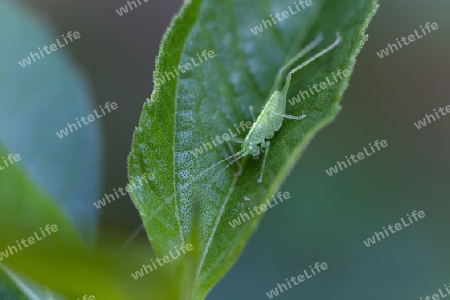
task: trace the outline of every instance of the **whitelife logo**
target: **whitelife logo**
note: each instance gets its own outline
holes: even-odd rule
[[[414,211],[411,213],[411,217],[408,213],[407,215],[408,219],[410,223],[405,222],[404,218],[400,218],[402,223],[397,223],[393,226],[391,225],[387,226],[387,227],[392,235],[393,234],[409,226],[415,222],[412,219],[413,217],[416,222],[420,219],[424,218],[425,217],[425,213],[424,211],[420,211],[418,212]],[[389,237],[389,233],[387,229],[383,225],[383,229],[384,233],[382,232],[377,232],[375,231],[373,236],[362,242],[368,247],[377,243],[377,241],[381,241],[381,238],[384,239],[387,237]]]
[[[155,180],[156,176],[152,173],[149,174],[145,173],[144,174],[136,178],[136,180],[131,180],[130,184],[128,185],[124,188],[120,187],[116,190],[115,188],[113,189],[114,193],[109,194],[105,193],[103,198],[93,203],[96,208],[99,209],[105,206],[109,203],[111,203],[111,200],[114,201],[118,199],[122,196],[126,196],[127,194],[131,192],[135,189],[141,186],[145,183],[145,184],[149,184],[149,182],[147,178],[151,181]],[[115,193],[116,197],[113,197]],[[120,192],[121,196],[119,194]]]
[[[29,56],[21,61],[18,62],[21,67],[24,68],[32,63],[36,61],[36,57],[39,60],[44,57],[44,54],[42,50],[43,50],[44,50],[46,54],[50,54],[65,46],[69,44],[69,43],[66,38],[66,36],[62,35],[65,44],[62,44],[59,40],[59,39],[60,38],[56,39],[58,46],[55,44],[51,44],[49,47],[45,46],[41,49],[39,46],[38,49],[39,53],[35,53],[31,52]],[[67,38],[73,43],[74,39],[78,39],[81,37],[79,32],[75,31],[73,34],[70,30],[67,34]],[[40,53],[41,55],[38,54]]]
[[[446,285],[448,284],[444,284],[445,289],[448,294],[447,294],[441,290],[443,290],[443,288],[439,288],[438,290],[439,294],[436,293],[431,296],[427,295],[427,296],[424,297],[426,298],[420,297],[420,300],[439,300],[446,297],[450,295],[450,290],[449,286]]]
[[[222,136],[216,135],[216,138],[210,137],[212,143],[213,143],[214,147],[217,147],[218,145],[231,139],[238,136],[241,132],[236,124],[234,124],[235,130],[238,134],[234,134],[231,129],[231,128],[228,129],[229,135],[227,133],[223,133]],[[202,146],[201,146],[197,148],[192,151],[191,152],[194,157],[197,157],[202,154],[207,152],[208,151],[213,149],[213,146],[208,142],[202,142]],[[241,121],[239,126],[242,130],[242,132],[246,132],[247,131],[251,128],[252,124],[252,122],[248,121]],[[214,143],[217,141],[218,144]]]
[[[284,11],[281,13],[275,13],[275,16],[279,23],[286,19],[300,12],[313,4],[311,0],[299,0],[297,4],[297,2],[292,3],[295,5],[296,11],[291,8],[291,6],[288,6],[289,11]],[[255,35],[256,35],[264,31],[264,30],[277,24],[277,23],[273,15],[270,15],[270,19],[269,20],[265,20],[263,19],[259,25],[252,28],[249,30]]]
[[[80,120],[77,119],[79,118],[75,118],[76,122],[77,122],[78,126],[74,123],[67,123],[67,126],[63,129],[62,129],[58,132],[56,132],[56,135],[61,139],[66,136],[73,132],[75,130],[77,130],[82,127]],[[94,110],[95,116],[92,114],[88,115],[87,118],[83,116],[80,118],[84,125],[88,125],[90,122],[94,122],[96,120],[106,115],[106,113],[102,106],[103,105],[99,105],[100,109],[103,114],[101,115],[98,114],[96,109]],[[110,113],[112,108],[112,110],[117,110],[118,106],[116,102],[112,102],[111,105],[108,101],[105,105],[106,110]]]
[[[266,295],[271,299],[279,295],[279,294],[284,292],[283,288],[287,291],[294,287],[290,284],[293,283],[295,286],[303,282],[306,280],[314,277],[321,273],[321,271],[324,271],[328,269],[328,267],[327,263],[323,262],[323,263],[316,262],[314,266],[314,267],[310,265],[310,273],[313,275],[310,275],[306,269],[303,270],[303,274],[301,274],[296,277],[292,276],[290,280],[286,279],[285,277],[286,284],[282,284],[278,283],[276,287],[268,292],[266,292]],[[289,288],[285,285],[288,284]]]
[[[22,245],[24,248],[28,248],[28,247],[36,242],[36,240],[39,241],[43,239],[48,236],[44,233],[44,229],[47,233],[49,235],[58,231],[58,228],[56,224],[51,225],[47,224],[44,228],[45,229],[40,228],[41,236],[41,238],[37,232],[34,232],[34,236],[29,237],[26,239],[21,239],[21,241],[16,240],[17,248],[18,246],[19,250],[14,246],[9,246],[9,244],[4,252],[0,251],[0,261],[1,261],[9,257],[9,255],[13,255],[17,253],[22,250]]]
[[[181,250],[182,254],[186,254],[186,251],[192,251],[193,249],[193,245],[189,243],[185,245],[183,244],[178,248],[180,249],[175,249],[176,254],[178,254],[178,256],[173,254],[171,249],[169,252],[170,256],[169,258],[169,255],[165,255],[162,259],[160,258],[156,258],[157,265],[151,258],[151,261],[152,265],[147,265],[143,264],[141,269],[138,270],[131,274],[132,277],[136,280],[137,280],[142,277],[149,273],[149,269],[151,273],[152,272],[158,268],[158,266],[162,266],[165,264],[169,263],[173,260],[178,259],[181,255],[181,254],[179,250]]]
[[[308,89],[304,91],[300,90],[298,94],[287,100],[292,106],[296,104],[301,102],[301,100],[305,100],[311,96],[315,96],[324,90],[332,86],[337,83],[341,80],[343,80],[351,75],[350,71],[343,69],[345,70],[338,69],[335,73],[331,73],[332,77],[332,81],[327,75],[326,81],[323,81],[318,84],[314,83],[312,87],[308,84]]]
[[[164,75],[160,78],[155,78],[154,82],[155,86],[160,86],[168,82],[173,79],[177,78],[180,74],[179,71],[184,74],[185,73],[198,66],[199,66],[210,59],[214,58],[216,53],[212,50],[206,51],[208,50],[203,50],[202,54],[196,53],[197,57],[198,65],[195,60],[193,56],[191,59],[191,62],[187,62],[183,65],[178,65],[178,67],[172,66],[172,67],[174,74],[170,71],[165,71]]]
[[[85,297],[84,295],[82,299],[81,297],[81,300],[96,300],[95,296],[91,295],[89,296],[85,295]],[[77,298],[77,300],[80,300],[80,298]]]
[[[425,118],[422,120],[420,120],[416,123],[414,123],[417,129],[420,129],[426,126],[427,126],[427,120],[429,125],[430,124],[433,122],[434,122],[441,118],[440,117],[439,113],[435,110],[437,109],[433,109],[434,113],[435,113],[436,117],[432,114],[428,115],[429,114],[425,114]],[[449,112],[450,114],[450,105],[447,105],[445,108],[445,113],[443,107],[441,107],[437,110],[441,113],[442,116],[446,116]]]
[[[380,145],[383,149],[384,148],[388,146],[388,144],[386,140],[381,140],[383,141],[376,140],[374,143],[374,148],[370,142],[369,144],[370,148],[371,148],[372,152],[367,151],[366,147],[363,148],[365,153],[361,152],[360,151],[357,155],[351,154],[349,159],[347,155],[345,157],[347,162],[349,166],[352,166],[352,161],[353,163],[357,163],[359,162],[365,158],[372,155],[377,152],[374,149],[375,146],[379,152],[381,150]],[[331,176],[338,173],[340,168],[341,172],[342,171],[343,167],[347,168],[347,165],[344,160],[343,162],[337,161],[337,164],[333,167],[332,167],[324,171],[330,176]]]
[[[283,203],[283,200],[290,199],[290,196],[291,197],[289,192],[284,192],[283,194],[280,190],[277,194],[276,198],[273,194],[271,199],[266,199],[267,205],[262,203],[259,207],[255,205],[251,211],[251,208],[247,208],[251,216],[251,217],[246,213],[240,213],[240,215],[236,218],[231,221],[228,222],[231,227],[234,228],[241,225],[243,223],[255,217],[255,215],[252,211],[252,210],[258,215],[265,211],[269,208],[275,207],[278,203],[276,199],[277,198],[281,202],[279,203]],[[249,200],[246,200],[244,197],[244,202]],[[273,203],[275,204],[271,204],[271,202]],[[257,209],[259,208],[260,210]]]
[[[137,5],[136,1],[127,1],[127,5],[125,5],[121,7],[118,9],[116,9],[116,13],[120,16],[121,16],[129,12],[130,11],[134,10],[134,9],[139,7],[143,5],[141,1],[141,0],[137,0],[138,4],[139,2],[139,6]],[[146,3],[150,0],[142,0],[145,4]],[[128,8],[129,6],[130,10],[128,10]],[[133,4],[134,6],[134,7],[132,6]],[[128,5],[128,7],[126,6]]]
[[[408,45],[413,42],[423,37],[427,35],[427,33],[424,28],[420,25],[421,30],[424,35],[420,35],[417,31],[418,30],[414,30],[414,34],[410,34],[406,39],[406,37],[402,36],[403,37],[399,40],[400,39],[396,38],[397,43],[401,50],[402,47],[403,49],[402,43],[399,41],[401,40],[402,41],[404,46]],[[400,50],[399,49],[395,43],[393,44],[388,43],[388,47],[385,48],[376,53],[380,58],[381,59],[396,51]],[[427,28],[428,33],[431,33],[431,28],[432,30],[436,30],[439,28],[438,24],[434,21],[431,25],[429,21],[425,25],[426,30]],[[409,43],[405,40],[408,39]]]
[[[8,158],[6,160],[4,156],[3,158],[2,156],[3,162],[4,167],[2,167],[2,163],[0,161],[0,171],[1,171],[12,165],[16,162],[20,161],[21,159],[21,158],[19,154],[10,154],[6,157]],[[9,160],[9,165],[8,163]]]

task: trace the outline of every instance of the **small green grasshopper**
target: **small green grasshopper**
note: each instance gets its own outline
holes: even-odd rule
[[[228,160],[234,158],[221,172],[214,177],[215,178],[228,168],[232,164],[245,156],[250,155],[254,157],[259,157],[260,153],[264,151],[264,156],[259,177],[257,181],[258,183],[262,182],[266,161],[270,145],[270,139],[273,138],[275,132],[280,129],[284,118],[299,120],[305,119],[306,115],[302,112],[301,116],[286,115],[286,102],[288,90],[289,89],[292,75],[313,61],[335,48],[341,42],[341,37],[339,33],[336,34],[336,39],[332,44],[293,69],[287,75],[284,87],[280,90],[284,72],[294,64],[299,59],[307,53],[319,45],[323,38],[320,32],[314,40],[303,49],[278,71],[270,96],[256,120],[253,111],[253,107],[250,106],[250,110],[253,120],[253,124],[248,133],[245,139],[233,139],[241,144],[241,150],[225,159],[220,161],[207,169],[207,171]]]

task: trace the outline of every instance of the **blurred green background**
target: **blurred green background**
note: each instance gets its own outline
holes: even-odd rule
[[[419,130],[412,124],[436,109],[449,105],[448,83],[450,78],[450,3],[446,0],[421,1],[417,0],[381,1],[380,9],[368,29],[369,39],[358,58],[349,88],[344,95],[342,112],[333,123],[317,135],[281,189],[290,192],[292,198],[268,212],[237,263],[212,291],[207,299],[267,299],[266,293],[287,278],[301,274],[304,269],[318,261],[328,263],[328,270],[280,295],[277,299],[418,299],[435,293],[450,281],[450,240],[447,235],[450,224],[449,183],[450,161],[447,157],[450,149],[450,117],[445,117]],[[84,73],[90,84],[97,106],[109,101],[118,102],[120,112],[102,119],[104,179],[103,194],[127,184],[126,158],[130,150],[132,133],[138,122],[143,103],[152,91],[152,73],[161,38],[172,17],[179,9],[181,1],[150,1],[120,17],[115,11],[127,1],[27,0],[25,5],[51,24],[55,33],[62,34],[70,31],[80,31],[82,38],[65,48]],[[123,197],[101,209],[100,238],[115,235],[124,238],[142,223],[130,199]],[[354,154],[377,139],[387,141],[389,146],[369,158],[331,177],[324,172],[347,155]],[[425,218],[369,248],[362,242],[384,226],[396,223],[414,210],[425,210]],[[408,35],[427,22],[438,22],[439,29],[382,59],[375,54],[397,38]],[[138,239],[146,241],[142,231]],[[17,36],[18,41],[27,37]]]

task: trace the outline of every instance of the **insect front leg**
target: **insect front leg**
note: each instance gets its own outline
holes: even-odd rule
[[[269,112],[275,115],[290,119],[299,120],[301,120],[305,118],[306,116],[303,112],[302,110],[302,115],[298,116],[289,115],[280,113],[273,111],[271,111]]]
[[[262,144],[265,149],[264,152],[264,156],[260,173],[260,176],[257,181],[258,183],[262,183],[263,174],[264,174],[265,167],[267,156],[269,152],[270,143],[269,139]]]

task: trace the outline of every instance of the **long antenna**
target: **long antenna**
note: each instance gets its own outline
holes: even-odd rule
[[[157,215],[160,210],[166,205],[175,197],[176,197],[178,191],[175,191],[172,195],[163,202],[160,206],[148,216],[144,218],[143,217],[142,224],[133,231],[133,233],[128,236],[126,240],[122,245],[116,255],[117,257],[134,239],[144,228],[144,223],[148,220],[154,219],[152,218]],[[239,152],[226,158],[214,164],[206,169],[189,181],[186,185],[188,186],[191,184],[200,177],[213,168],[222,163],[225,161],[229,160],[229,159],[237,156],[241,154]]]
[[[287,62],[279,71],[279,73],[282,73],[298,60],[321,43],[323,39],[323,34],[320,32],[315,38],[315,39],[302,49],[301,50],[301,51]]]
[[[237,161],[243,157],[242,155],[234,159],[229,163],[226,165],[224,169],[219,172],[219,173],[214,176],[210,183],[210,185],[211,187],[219,176],[233,164]],[[234,156],[236,156],[235,154]]]
[[[226,161],[230,159],[231,158],[241,155],[239,152],[235,154],[230,156],[229,157],[222,160],[214,164],[203,171],[193,179],[193,181],[197,179],[197,178],[201,176],[213,168]],[[233,161],[235,161],[234,159]]]
[[[280,85],[281,81],[282,80],[284,75],[283,74],[285,71],[287,69],[292,65],[299,59],[309,52],[310,51],[319,45],[323,39],[323,35],[322,33],[318,33],[314,40],[308,44],[308,45],[301,49],[299,53],[297,54],[292,58],[278,71],[277,76],[275,81],[277,84],[275,85]]]

